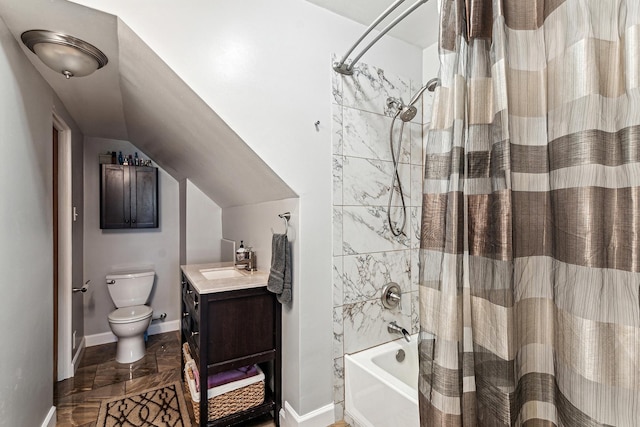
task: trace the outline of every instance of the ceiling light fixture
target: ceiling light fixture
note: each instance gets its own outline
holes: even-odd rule
[[[53,70],[62,74],[68,79],[71,77],[79,77],[86,76],[103,67],[107,64],[108,58],[96,47],[84,41],[74,37],[60,33],[44,30],[32,30],[22,33],[21,38],[24,44],[33,52],[38,56],[43,63]]]

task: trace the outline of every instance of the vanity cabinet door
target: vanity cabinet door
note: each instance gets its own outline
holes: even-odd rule
[[[208,311],[208,324],[210,328],[208,332],[208,363],[212,364],[236,359],[251,355],[269,354],[273,352],[276,347],[275,327],[274,298],[264,287],[249,291],[238,291],[218,294],[210,297]]]

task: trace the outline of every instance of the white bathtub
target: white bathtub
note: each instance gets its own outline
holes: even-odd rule
[[[418,335],[412,335],[410,344],[401,339],[350,355],[345,355],[345,411],[357,424],[363,427],[419,427],[418,400],[418,358],[417,343]],[[405,358],[403,362],[397,362],[396,353],[401,349],[405,351]]]

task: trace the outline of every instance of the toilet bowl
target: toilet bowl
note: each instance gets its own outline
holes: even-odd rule
[[[155,274],[152,270],[141,272],[127,272],[107,275],[106,280],[110,296],[117,308],[108,315],[109,326],[118,339],[117,344],[116,361],[120,363],[132,363],[144,357],[146,351],[144,337],[144,333],[150,325],[153,313],[152,308],[144,304],[150,295]]]
[[[116,357],[116,361],[120,363],[131,363],[140,359],[144,356],[146,351],[144,339],[144,334],[151,322],[153,311],[151,308],[145,305],[116,309],[108,315],[108,319],[111,330],[118,338]]]

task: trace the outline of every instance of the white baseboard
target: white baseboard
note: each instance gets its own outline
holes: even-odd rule
[[[117,337],[111,332],[107,332],[103,333],[95,334],[85,336],[85,343],[86,347],[90,347],[109,343],[117,341]]]
[[[148,329],[148,334],[153,335],[180,330],[180,320],[175,320],[173,321],[156,321],[152,322],[152,323]]]
[[[84,352],[86,344],[86,339],[87,338],[83,337],[73,357],[71,364],[71,371],[72,371],[74,375],[78,367],[78,363],[81,358],[81,357]]]
[[[176,320],[172,321],[156,321],[151,324],[147,331],[149,336],[167,332],[176,331],[180,329],[180,320]],[[86,347],[90,347],[110,343],[117,341],[117,337],[111,332],[107,332],[103,333],[95,334],[85,336],[85,343]]]
[[[56,425],[56,407],[52,406],[49,411],[46,417],[41,426],[42,427],[55,427]]]
[[[65,379],[74,377],[76,371],[78,367],[78,363],[84,351],[86,339],[83,337],[72,358],[71,362],[68,366],[66,370],[62,369],[59,365],[57,381],[61,381]],[[64,372],[64,377],[65,378],[61,377],[63,370]]]
[[[327,427],[335,422],[334,407],[333,403],[317,409],[301,416],[297,414],[295,410],[291,407],[289,403],[285,401],[284,406],[280,412],[280,425],[283,427]]]

